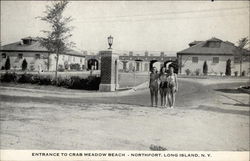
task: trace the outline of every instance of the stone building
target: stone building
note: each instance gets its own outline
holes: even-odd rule
[[[1,54],[0,61],[0,65],[1,69],[4,69],[5,63],[9,56],[10,60],[11,69],[20,70],[21,70],[23,60],[26,59],[27,63],[27,70],[34,71],[54,71],[56,67],[56,54],[54,53],[50,53],[46,48],[42,47],[37,39],[32,37],[25,37],[27,38],[22,38],[21,41],[16,42],[2,46],[1,45],[0,54]],[[59,55],[58,64],[58,69],[61,70],[80,70],[85,67],[85,56],[81,53],[71,49],[69,49],[64,53]]]
[[[185,74],[188,70],[193,74],[197,72],[202,73],[203,69],[203,66],[205,61],[207,62],[208,70],[208,74],[213,75],[218,75],[225,74],[227,62],[229,60],[231,60],[231,70],[232,76],[235,71],[239,72],[239,65],[240,67],[239,59],[239,55],[237,55],[237,47],[232,43],[227,41],[223,41],[217,38],[211,38],[211,39],[204,41],[196,41],[189,43],[189,48],[183,50],[179,52],[177,52],[177,57],[179,64],[179,73],[181,74]],[[249,51],[245,50],[244,51],[243,56],[242,71],[245,71],[249,76],[250,72],[249,64],[250,62],[250,56]]]

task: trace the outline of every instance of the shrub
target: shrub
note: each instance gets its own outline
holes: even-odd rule
[[[39,85],[52,85],[52,80],[50,76],[40,76]]]
[[[68,88],[70,85],[70,80],[71,79],[67,78],[58,77],[57,80],[57,84],[55,83],[53,84],[59,86],[60,87],[64,87]]]
[[[8,72],[4,73],[1,77],[1,82],[16,82],[17,78],[17,74],[15,73],[9,73]]]
[[[33,75],[31,78],[30,83],[35,84],[39,84],[40,80],[40,77],[37,75]]]
[[[88,76],[90,77],[83,79],[85,78],[81,78],[77,76],[73,76],[73,78],[72,76],[68,82],[67,80],[67,83],[70,82],[68,88],[74,89],[78,89],[93,90],[97,90],[99,89],[99,85],[101,81],[100,77],[92,76]]]
[[[234,73],[237,78],[238,75],[238,71],[235,71]]]
[[[101,81],[101,78],[99,77],[93,76],[89,76],[88,79],[88,81],[86,85],[87,88],[85,89],[92,90],[99,90],[99,86]]]
[[[24,72],[27,68],[27,64],[28,66],[26,59],[24,59],[22,63],[22,69]]]
[[[203,65],[203,74],[206,75],[207,75],[208,71],[208,66],[206,60]]]
[[[191,71],[188,69],[185,70],[186,74],[186,75],[190,75]]]
[[[197,76],[200,75],[200,69],[196,69],[195,72],[195,73]]]
[[[223,74],[223,72],[220,72],[221,77]]]
[[[70,81],[69,88],[74,89],[86,89],[87,79],[81,79],[80,77],[76,76],[72,76],[70,79]]]
[[[20,75],[19,79],[16,81],[19,83],[31,83],[32,81],[32,74],[28,74],[24,73],[25,74]]]
[[[231,74],[231,60],[229,58],[226,63],[226,70],[225,75],[230,76]]]
[[[6,62],[5,63],[5,70],[9,70],[11,66],[10,63],[10,59],[8,55]]]
[[[246,75],[246,71],[243,71],[241,76],[245,76]]]

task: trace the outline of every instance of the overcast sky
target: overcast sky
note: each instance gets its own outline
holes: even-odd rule
[[[74,36],[70,39],[75,42],[78,49],[84,50],[95,51],[102,50],[107,48],[107,37],[111,34],[114,38],[114,43],[113,48],[117,50],[138,51],[165,51],[174,52],[182,50],[188,47],[188,43],[195,40],[206,40],[215,37],[235,43],[241,38],[249,35],[249,1],[215,1],[216,2],[204,1],[183,1],[179,2],[169,1],[159,1],[155,2],[151,1],[131,1],[96,2],[90,1],[71,1],[65,11],[65,16],[71,16],[75,20],[70,23],[76,28],[72,32]],[[43,15],[46,6],[51,2],[41,1],[1,1],[1,43],[5,44],[18,41],[23,37],[32,36],[42,36],[40,30],[47,29],[47,25],[34,17]]]

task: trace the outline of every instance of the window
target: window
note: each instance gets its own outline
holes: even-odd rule
[[[198,57],[192,57],[192,62],[194,63],[198,63]]]
[[[40,59],[40,54],[36,54],[35,57],[36,59]]]
[[[19,59],[22,59],[23,58],[23,54],[21,53],[19,53],[18,56]]]
[[[82,63],[82,58],[80,58],[80,63]]]
[[[214,64],[219,63],[219,57],[213,57],[213,62]]]
[[[75,62],[75,57],[73,57],[73,62]]]
[[[2,58],[6,58],[6,53],[2,53]]]

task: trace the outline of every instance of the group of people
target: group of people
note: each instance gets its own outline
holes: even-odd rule
[[[166,67],[162,67],[159,74],[156,67],[153,67],[151,72],[150,75],[150,79],[149,84],[151,99],[151,106],[154,107],[154,102],[156,107],[158,106],[158,93],[160,93],[161,99],[161,107],[165,107],[174,108],[175,102],[175,95],[178,90],[177,74],[174,73],[174,68],[171,66],[169,66],[168,70]]]

